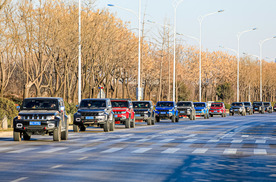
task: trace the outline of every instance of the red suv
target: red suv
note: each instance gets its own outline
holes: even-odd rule
[[[213,116],[214,115],[221,115],[221,117],[226,117],[226,111],[225,106],[223,102],[216,102],[212,103],[210,108],[209,110],[209,114],[212,118]]]
[[[273,107],[273,110],[276,111],[276,102]]]
[[[114,113],[115,123],[116,124],[121,124],[125,125],[125,128],[134,128],[135,126],[135,114],[133,108],[132,102],[130,100],[122,99],[111,99],[112,109]]]

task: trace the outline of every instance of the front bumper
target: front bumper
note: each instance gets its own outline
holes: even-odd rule
[[[52,120],[35,120],[37,121],[29,120],[21,120],[15,119],[13,124],[15,133],[16,132],[22,132],[29,133],[33,135],[41,135],[51,133],[56,129],[57,129],[59,121],[58,119]]]
[[[167,112],[156,112],[156,117],[160,118],[161,119],[171,119],[171,117],[175,114],[173,112],[169,111]]]
[[[223,111],[219,110],[211,110],[210,109],[209,114],[216,115],[222,115],[223,113]]]

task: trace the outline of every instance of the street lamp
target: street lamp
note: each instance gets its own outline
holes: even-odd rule
[[[211,13],[201,16],[198,17],[198,19],[200,26],[200,40],[199,42],[200,46],[200,50],[199,65],[199,102],[201,102],[201,67],[202,51],[202,22],[205,17],[218,13],[224,12],[224,10],[221,10]]]
[[[263,40],[259,42],[260,50],[260,101],[262,101],[262,49],[263,43],[269,40],[276,38],[276,36],[272,37],[271,37]]]
[[[252,29],[246,30],[242,32],[240,32],[237,34],[238,42],[238,50],[237,55],[238,59],[237,64],[237,102],[239,102],[239,69],[240,55],[240,51],[239,53],[240,49],[240,38],[242,34],[252,31],[257,29],[258,28],[254,28]]]
[[[79,0],[79,21],[78,25],[79,31],[79,43],[78,41],[79,47],[79,54],[78,58],[79,56],[78,63],[78,102],[80,105],[81,97],[81,0]]]
[[[141,86],[140,81],[141,81],[140,79],[141,65],[140,67],[141,61],[141,25],[140,21],[141,17],[141,0],[139,0],[139,8],[138,12],[139,10],[138,16],[136,12],[130,9],[123,8],[118,6],[116,6],[112,4],[107,4],[107,6],[112,7],[117,7],[117,8],[125,10],[134,14],[138,19],[139,28],[138,33],[139,44],[138,47],[138,81],[137,96],[137,100],[140,101],[141,99],[141,91],[140,84]]]
[[[176,64],[175,66],[176,62],[175,64],[176,56],[176,12],[178,5],[184,0],[173,0],[172,3],[174,10],[174,55],[173,70],[173,101],[175,101],[175,80],[176,82],[175,74],[176,76],[175,72],[175,68]]]

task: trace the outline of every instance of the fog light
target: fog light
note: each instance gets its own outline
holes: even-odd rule
[[[23,124],[21,123],[17,123],[16,126],[16,128],[22,128],[23,126]]]
[[[78,122],[82,121],[81,120],[81,118],[76,118],[75,120]]]
[[[49,125],[48,123],[48,128],[54,128],[55,126],[55,124],[50,123]]]
[[[126,116],[122,116],[123,119],[126,119]]]

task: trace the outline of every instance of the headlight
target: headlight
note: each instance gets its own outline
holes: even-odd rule
[[[149,111],[144,111],[144,114],[147,114],[148,112]]]
[[[240,111],[242,111],[242,108],[239,108]]]
[[[127,111],[122,111],[121,114],[125,114],[126,112]]]
[[[48,116],[47,115],[46,120],[54,120],[55,118],[55,116],[53,115],[52,116]]]
[[[104,115],[104,112],[101,112],[97,115],[102,116]]]
[[[201,112],[204,112],[204,109],[202,109]]]
[[[170,112],[174,111],[172,110],[172,109],[168,111]]]
[[[18,116],[18,120],[21,120],[22,118],[19,114]]]

